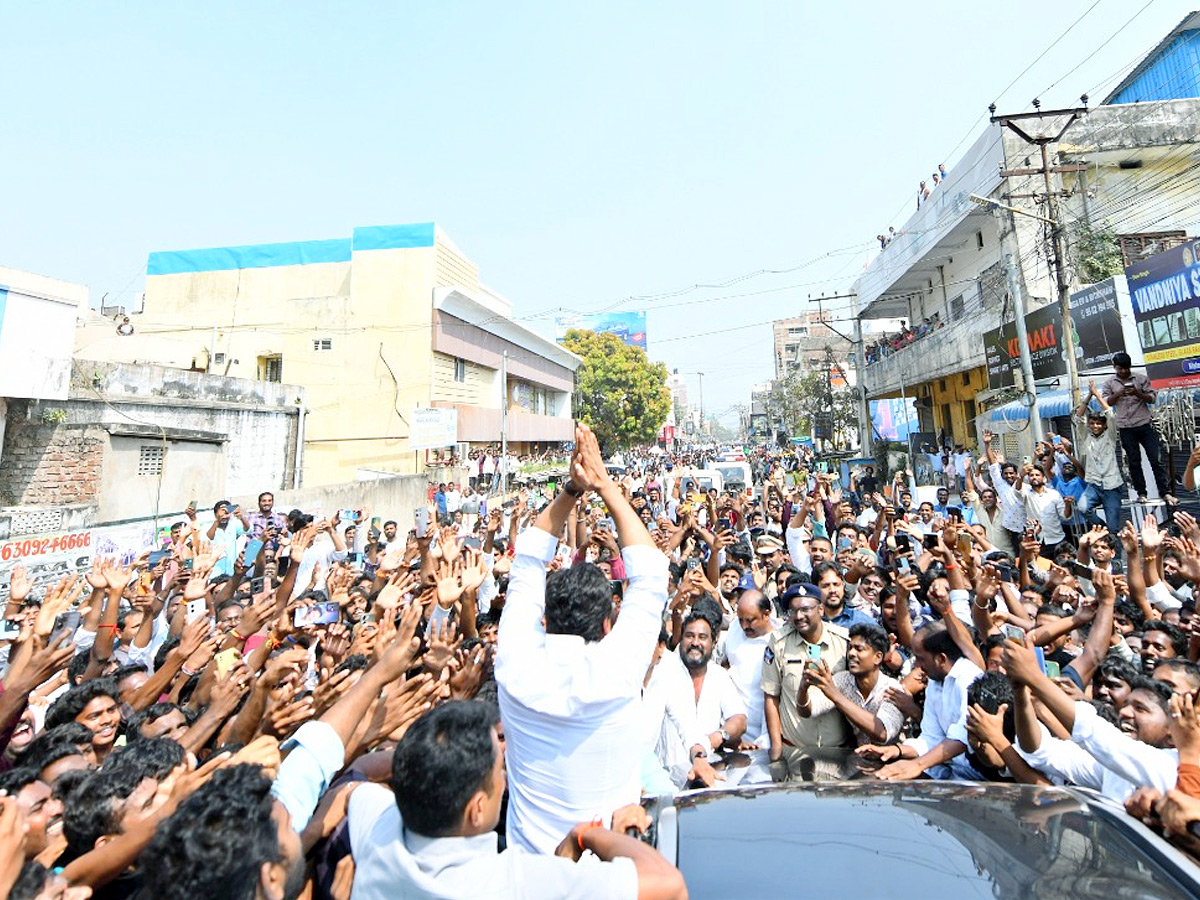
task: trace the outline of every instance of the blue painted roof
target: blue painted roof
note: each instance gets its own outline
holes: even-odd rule
[[[1185,17],[1122,81],[1104,101],[1104,105],[1168,100],[1200,97],[1200,13],[1193,13]]]
[[[355,228],[351,238],[237,246],[150,253],[147,266],[147,275],[165,275],[241,269],[346,262],[350,261],[354,252],[434,246],[434,222],[423,223]]]

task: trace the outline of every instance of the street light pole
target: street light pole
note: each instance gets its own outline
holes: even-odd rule
[[[699,431],[701,435],[703,435],[704,427],[704,413],[703,390],[703,382],[704,372],[698,372],[699,380],[699,398],[700,416]]]

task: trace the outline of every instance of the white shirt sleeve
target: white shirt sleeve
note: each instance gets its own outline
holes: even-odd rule
[[[1177,783],[1178,756],[1173,752],[1146,744],[1131,737],[1099,716],[1094,707],[1087,702],[1079,701],[1075,703],[1075,721],[1071,738],[1102,765],[1133,784],[1153,787],[1163,792],[1173,789]]]
[[[1018,741],[1014,744],[1019,755],[1031,766],[1053,780],[1098,790],[1102,790],[1103,778],[1103,768],[1098,761],[1073,741],[1066,741],[1053,737],[1045,726],[1039,723],[1041,734],[1040,744],[1037,750],[1026,750]]]
[[[794,528],[789,525],[785,532],[785,537],[788,549],[793,565],[802,572],[811,572],[811,558],[803,542],[803,529]]]
[[[627,579],[619,616],[608,635],[599,642],[601,656],[610,662],[612,671],[628,684],[629,690],[634,694],[640,689],[660,631],[667,601],[668,573],[668,559],[656,548],[635,544],[622,550]]]
[[[497,682],[503,684],[507,668],[518,668],[529,652],[537,650],[545,645],[545,628],[541,621],[545,607],[546,566],[553,557],[558,541],[554,536],[536,527],[532,527],[521,533],[515,543],[515,553],[509,575],[509,584],[504,612],[500,619],[495,670]]]
[[[1162,612],[1181,608],[1182,604],[1172,593],[1167,585],[1161,580],[1153,585],[1146,585],[1146,592],[1147,598],[1154,607]]]

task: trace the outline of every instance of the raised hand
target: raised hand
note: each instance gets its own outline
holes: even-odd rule
[[[392,615],[384,616],[377,633],[375,650],[378,664],[390,681],[398,678],[412,666],[419,652],[420,644],[419,640],[415,635],[421,616],[421,607],[416,603],[411,603],[402,613],[400,623],[388,629],[385,636],[384,621],[392,622]]]
[[[376,606],[381,610],[393,610],[399,606],[404,597],[419,585],[419,577],[415,574],[404,572],[396,572],[389,580],[387,584],[379,592],[376,599]]]
[[[17,606],[27,598],[32,588],[32,584],[29,579],[25,567],[19,564],[14,566],[10,574],[10,602]]]
[[[1003,724],[1004,716],[1008,708],[1008,704],[1001,704],[995,714],[989,713],[978,704],[972,704],[967,711],[967,722],[966,726],[969,734],[973,735],[979,742],[988,744],[999,751],[1012,743],[1004,735]]]
[[[424,666],[433,673],[439,673],[455,659],[455,655],[463,640],[458,634],[457,624],[448,619],[443,619],[430,628],[427,638],[428,647],[423,662]]]
[[[1161,547],[1165,535],[1159,529],[1157,518],[1152,514],[1148,514],[1144,520],[1141,537],[1143,549],[1147,556],[1155,555]]]
[[[453,699],[464,700],[472,699],[478,692],[484,681],[486,672],[487,647],[481,644],[472,651],[459,651],[457,670],[449,678],[450,695]]]
[[[586,490],[599,490],[612,481],[604,464],[598,441],[589,427],[581,423],[576,426],[576,449],[571,463],[570,476],[576,487]]]

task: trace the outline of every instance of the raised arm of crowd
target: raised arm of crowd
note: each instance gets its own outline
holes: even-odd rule
[[[495,897],[686,897],[682,875],[647,842],[642,798],[697,787],[810,780],[816,777],[937,778],[1085,785],[1121,802],[1191,852],[1200,850],[1187,827],[1200,819],[1200,626],[1191,593],[1200,579],[1200,523],[1173,508],[1169,522],[1099,522],[1104,503],[1085,504],[1086,519],[1058,493],[1064,463],[1103,468],[1102,446],[1046,445],[1033,465],[1010,466],[987,441],[983,460],[962,459],[963,479],[916,506],[902,477],[885,486],[868,466],[842,483],[804,452],[757,451],[746,463],[754,480],[727,490],[704,484],[710,454],[626,453],[622,475],[611,475],[592,432],[580,425],[560,489],[498,494],[483,462],[468,486],[430,485],[429,507],[376,525],[361,511],[276,512],[267,493],[251,515],[223,500],[207,526],[190,509],[164,546],[127,562],[99,558],[85,575],[36,585],[19,566],[11,570],[0,713],[0,893],[10,897],[268,898],[476,897],[485,884]]]

